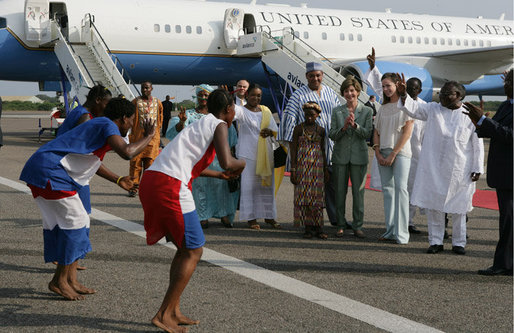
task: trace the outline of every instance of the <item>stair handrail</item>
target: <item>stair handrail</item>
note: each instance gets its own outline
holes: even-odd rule
[[[261,31],[264,35],[278,43],[281,48],[285,49],[298,60],[305,65],[306,62],[292,50],[284,44],[282,40],[276,38],[266,31]],[[318,55],[320,59],[330,63],[330,64],[335,65],[335,64],[322,54],[307,43],[300,38],[294,34],[294,29],[290,28],[293,39],[298,40],[306,46],[312,51]],[[324,78],[328,78],[334,85],[339,85],[337,80],[330,75],[330,73],[324,73]],[[331,67],[333,66],[328,65]]]
[[[116,55],[111,51],[98,29],[94,23],[94,16],[89,13],[85,15],[89,17],[89,21],[90,27],[92,27],[96,32],[100,40],[107,51],[108,51],[109,55],[115,59],[114,64],[116,68],[118,63],[121,68],[121,74],[127,84],[132,85],[132,86],[140,97],[141,93],[137,87],[134,83],[128,72],[125,68],[122,63]],[[125,74],[129,80],[125,79]]]
[[[75,53],[74,47],[70,42],[69,44],[69,39],[65,36],[63,34],[61,28],[56,20],[52,19],[50,25],[54,25],[55,30],[57,34],[57,40],[61,40],[65,41],[69,48]],[[94,80],[91,74],[88,69],[85,65],[83,60],[80,56],[78,57],[77,57],[80,61],[88,76],[90,81],[94,83]]]

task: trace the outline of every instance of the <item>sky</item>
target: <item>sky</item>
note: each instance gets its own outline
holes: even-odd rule
[[[326,0],[257,0],[257,4],[275,3],[288,4],[294,6],[299,6],[303,3],[312,8],[328,8],[352,10],[373,11],[384,12],[386,8],[390,8],[392,12],[403,13],[425,14],[445,16],[477,17],[482,16],[489,19],[498,19],[504,12],[506,20],[513,20],[513,0],[496,0],[492,1],[476,0],[430,0],[420,1],[412,0],[408,1],[392,0],[370,0],[360,1]],[[34,95],[39,94],[37,83],[33,83],[5,81],[0,81],[0,95],[8,96],[13,95]],[[155,85],[153,95],[161,99],[167,95],[174,96],[176,101],[181,101],[185,99],[190,99],[194,92],[193,86],[167,86]],[[249,3],[251,0],[232,0],[231,3]],[[212,2],[228,2],[220,0],[208,0]],[[53,95],[53,92],[44,92],[49,95]]]

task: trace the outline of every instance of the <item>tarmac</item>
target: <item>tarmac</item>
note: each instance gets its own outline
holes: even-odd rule
[[[302,230],[293,226],[293,187],[286,176],[277,196],[278,221],[283,225],[283,230],[275,230],[261,222],[261,231],[250,230],[244,222],[236,222],[234,229],[225,228],[218,220],[211,220],[209,228],[205,230],[206,244],[203,257],[181,299],[182,312],[201,323],[190,327],[190,332],[513,332],[513,279],[508,276],[485,277],[477,274],[477,270],[491,266],[498,235],[498,211],[476,207],[469,215],[467,253],[462,257],[451,252],[451,239],[445,241],[445,251],[434,255],[425,253],[428,248],[426,218],[418,215],[415,221],[422,234],[412,236],[408,245],[378,242],[385,229],[381,192],[367,190],[365,196],[364,239],[355,238],[350,231],[341,238],[335,238],[336,229],[326,221],[328,240],[302,239]],[[54,270],[53,264],[44,264],[42,228],[40,213],[27,188],[18,178],[24,163],[40,146],[53,138],[48,131],[42,134],[42,142],[38,143],[38,118],[42,119],[43,127],[49,126],[48,112],[4,112],[1,121],[5,144],[0,150],[0,218],[2,229],[0,236],[0,332],[159,332],[150,322],[159,307],[168,284],[169,268],[175,250],[169,243],[147,246],[144,238],[143,213],[138,198],[130,198],[117,186],[96,176],[91,183],[93,213],[90,234],[93,251],[79,262],[88,269],[79,272],[79,281],[98,292],[82,301],[65,301],[46,288]],[[110,151],[104,161],[106,166],[121,175],[128,174],[129,163]],[[484,175],[477,184],[478,189],[488,190]],[[347,194],[347,213],[351,212],[351,195]]]

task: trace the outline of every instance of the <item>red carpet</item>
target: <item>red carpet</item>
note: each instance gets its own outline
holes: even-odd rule
[[[492,190],[476,190],[476,191],[473,197],[473,206],[475,207],[496,210],[500,209],[498,207],[496,192]],[[365,188],[369,190],[378,191],[369,187],[370,181],[370,176],[368,173]],[[289,172],[285,172],[285,176],[290,176]]]

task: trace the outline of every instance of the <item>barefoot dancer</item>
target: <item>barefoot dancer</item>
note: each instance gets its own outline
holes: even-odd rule
[[[65,119],[57,131],[57,136],[60,136],[79,125],[94,118],[104,116],[104,109],[112,97],[111,92],[105,87],[101,85],[97,85],[91,88],[86,98],[86,102],[82,105],[77,106],[67,114]],[[88,214],[91,214],[90,189],[89,185],[84,186],[77,192]],[[77,263],[77,270],[84,270],[87,268]],[[101,168],[105,168],[102,163],[98,172],[102,172]],[[57,262],[52,262],[56,265],[57,265]],[[118,186],[122,186],[119,182]]]
[[[201,257],[205,240],[191,191],[192,180],[199,176],[215,177],[225,179],[236,177],[241,173],[245,166],[244,160],[238,160],[232,157],[228,143],[228,127],[230,127],[235,114],[232,96],[224,90],[216,90],[209,95],[207,105],[210,113],[183,129],[164,149],[149,169],[144,173],[140,186],[140,198],[145,214],[144,224],[147,235],[147,244],[151,245],[156,243],[163,237],[172,241],[178,248],[171,264],[169,286],[161,306],[151,322],[167,332],[186,332],[185,328],[179,326],[199,323],[183,315],[179,310],[180,297],[191,277]],[[218,171],[206,169],[216,154],[220,165],[225,171]]]
[[[103,173],[98,170],[105,153],[112,149],[124,159],[130,159],[144,149],[155,133],[154,122],[149,120],[144,123],[145,135],[141,140],[127,145],[123,138],[132,125],[135,111],[134,105],[126,99],[111,99],[104,112],[106,117],[97,117],[78,126],[41,147],[27,162],[19,178],[27,183],[42,213],[44,242],[44,262],[58,262],[54,276],[49,285],[49,289],[69,300],[80,300],[85,298],[82,294],[93,294],[95,290],[82,286],[77,279],[77,262],[92,250],[89,239],[89,217],[77,193],[97,173],[104,178],[117,183],[128,191],[133,185],[128,177],[119,177],[108,170]]]

